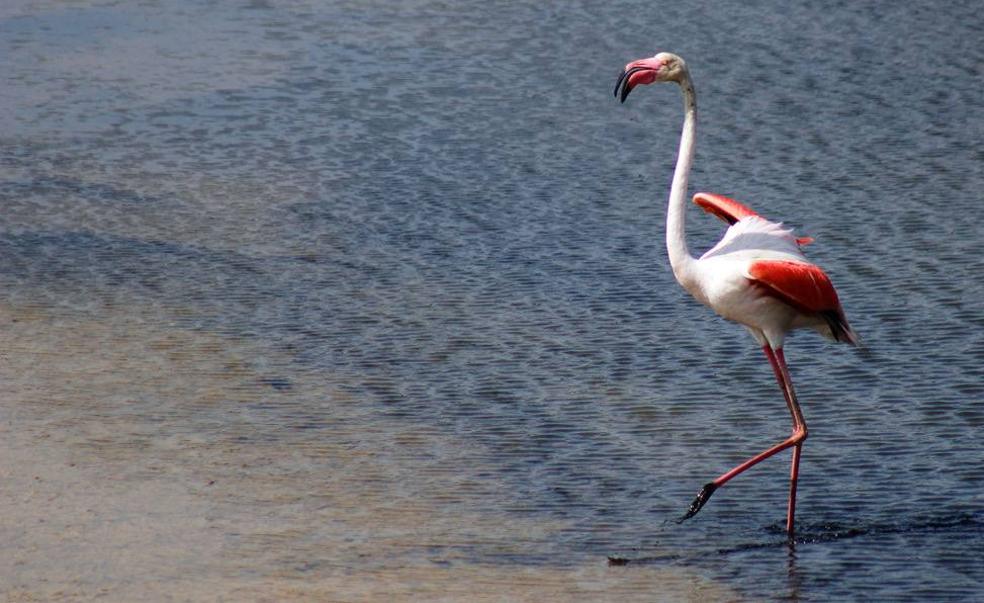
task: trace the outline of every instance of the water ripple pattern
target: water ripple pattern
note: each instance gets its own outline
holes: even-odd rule
[[[12,598],[228,597],[232,599],[543,600],[823,600],[963,601],[984,598],[984,449],[984,225],[979,218],[984,186],[984,31],[975,2],[814,6],[802,3],[646,3],[198,1],[135,4],[15,0],[0,7],[0,104],[0,373],[6,385],[0,412],[6,454],[0,534],[12,552],[0,566],[0,582]],[[728,194],[816,239],[807,253],[830,273],[867,355],[806,335],[793,335],[786,350],[812,434],[804,449],[798,510],[803,532],[793,552],[781,543],[789,457],[780,456],[727,485],[694,521],[672,524],[705,481],[787,435],[788,415],[765,359],[744,330],[710,315],[673,282],[663,244],[665,202],[682,116],[676,90],[650,89],[622,107],[610,95],[621,64],[661,49],[687,58],[697,85],[701,114],[693,188]],[[691,247],[704,250],[720,236],[722,225],[693,208],[687,214]]]

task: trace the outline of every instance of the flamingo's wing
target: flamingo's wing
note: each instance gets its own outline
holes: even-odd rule
[[[758,214],[743,204],[731,198],[713,193],[700,192],[693,195],[693,202],[708,213],[716,216],[731,225],[748,216],[757,216]],[[804,246],[815,241],[812,237],[805,236],[796,238],[797,245]]]
[[[836,340],[859,345],[859,339],[848,324],[835,289],[828,276],[819,267],[809,263],[783,260],[756,260],[751,263],[747,271],[748,278],[756,285],[762,288],[766,294],[776,298],[804,313],[818,315],[822,317],[830,328],[830,336]]]
[[[758,260],[751,263],[748,269],[748,276],[755,284],[764,288],[768,294],[779,299],[803,312],[814,313],[840,309],[840,304],[837,294],[828,276],[818,267],[809,263],[784,260]]]
[[[734,224],[741,219],[748,216],[754,216],[758,214],[746,206],[735,200],[725,196],[711,193],[700,192],[693,195],[693,202],[706,212],[716,216],[729,224]]]

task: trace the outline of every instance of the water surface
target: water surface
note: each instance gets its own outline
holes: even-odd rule
[[[984,570],[973,552],[984,548],[984,452],[978,437],[984,418],[983,226],[977,218],[984,175],[981,24],[975,4],[820,7],[762,3],[611,4],[544,3],[200,2],[12,2],[0,9],[0,51],[5,57],[0,119],[0,367],[5,385],[0,421],[5,448],[1,535],[12,552],[0,566],[4,594],[24,598],[345,599],[582,600],[966,600],[984,597]],[[694,521],[673,524],[702,483],[787,435],[788,416],[765,360],[744,330],[711,316],[672,281],[662,243],[663,211],[682,116],[678,92],[668,87],[639,90],[621,107],[610,95],[621,64],[659,50],[679,52],[693,68],[701,110],[694,187],[729,194],[817,239],[807,252],[830,273],[869,356],[806,334],[792,336],[786,350],[812,432],[804,452],[798,511],[802,539],[792,551],[782,543],[788,458],[776,458],[722,489]],[[694,209],[688,214],[692,249],[709,248],[724,228]],[[631,559],[625,567],[607,567],[609,554]]]

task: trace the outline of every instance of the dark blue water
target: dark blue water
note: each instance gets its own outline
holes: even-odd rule
[[[44,407],[50,377],[18,374],[23,391],[37,391],[4,415],[87,454],[93,466],[121,460],[144,468],[164,467],[176,488],[189,488],[181,472],[243,466],[236,491],[223,498],[192,489],[216,517],[239,512],[240,522],[267,523],[266,540],[256,544],[228,522],[209,524],[221,541],[227,581],[279,570],[298,579],[357,574],[369,555],[384,566],[429,564],[455,569],[603,567],[609,554],[631,560],[604,579],[627,581],[654,568],[696,576],[733,593],[720,596],[786,600],[968,600],[984,597],[984,31],[977,4],[181,2],[135,7],[100,2],[0,8],[0,292],[14,316],[28,308],[46,317],[30,340],[11,340],[15,356],[32,353],[38,332],[57,342],[59,325],[101,325],[74,357],[76,373],[114,383],[96,411],[63,393],[57,410]],[[808,334],[792,336],[786,349],[812,436],[805,446],[798,508],[801,535],[793,551],[783,543],[788,457],[755,468],[717,493],[696,519],[676,525],[699,486],[787,434],[788,414],[761,352],[741,327],[723,322],[692,300],[672,279],[663,247],[664,206],[682,117],[679,93],[668,86],[637,90],[623,107],[610,94],[622,64],[661,50],[675,51],[689,62],[701,111],[693,187],[734,197],[818,240],[807,252],[829,272],[868,356]],[[169,337],[213,339],[139,368],[87,362],[84,348]],[[228,345],[241,349],[252,378],[177,387]],[[710,247],[724,230],[717,221],[693,209],[687,218],[694,250]],[[125,419],[129,429],[95,437],[78,427]],[[487,578],[488,588],[516,588],[511,579]],[[267,469],[257,469],[253,450],[268,451]],[[186,456],[186,438],[203,447],[201,457]],[[430,519],[396,519],[407,508]]]

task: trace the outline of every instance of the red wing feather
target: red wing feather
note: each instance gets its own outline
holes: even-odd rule
[[[710,193],[701,192],[694,195],[693,202],[705,211],[732,225],[743,218],[749,216],[759,216],[756,212],[739,202],[726,196]],[[804,236],[796,239],[797,244],[802,247],[815,241],[812,237]]]
[[[700,192],[694,195],[693,202],[707,212],[718,217],[728,223],[733,224],[745,217],[758,215],[757,213],[741,203],[733,199],[717,194]]]
[[[753,281],[767,290],[769,294],[804,312],[813,313],[833,312],[842,313],[838,296],[828,276],[817,266],[801,262],[778,260],[760,260],[752,263],[748,270],[748,274]]]

